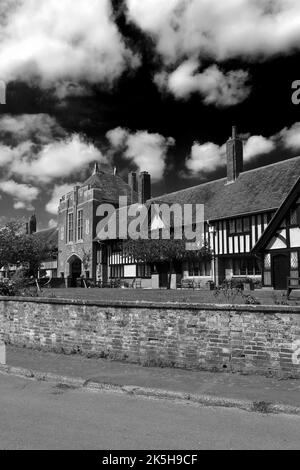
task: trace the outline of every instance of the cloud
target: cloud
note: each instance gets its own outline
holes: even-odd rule
[[[85,141],[80,135],[75,134],[65,139],[52,142],[42,147],[40,151],[33,155],[22,155],[21,158],[16,158],[10,168],[11,172],[26,180],[35,180],[41,182],[48,183],[55,179],[67,177],[81,170],[93,161],[105,161],[105,159],[100,151],[92,144]]]
[[[46,211],[50,213],[51,214],[57,215],[59,202],[62,196],[72,191],[74,187],[74,184],[64,184],[62,185],[57,185],[53,188],[51,197],[49,201],[46,205]]]
[[[193,93],[200,93],[203,97],[204,103],[208,105],[214,104],[219,107],[226,107],[236,105],[246,99],[250,92],[250,88],[247,84],[249,77],[248,73],[242,70],[230,71],[227,73],[222,72],[216,65],[210,66],[200,73],[196,73],[199,66],[198,61],[194,60],[189,60],[184,62],[173,72],[169,74],[165,73],[158,74],[155,78],[156,83],[162,88],[166,88],[170,92],[178,99],[187,99]]]
[[[262,136],[251,136],[246,142],[244,146],[244,161],[249,161],[259,155],[268,154],[276,148],[276,145],[272,137],[268,139]]]
[[[278,137],[282,142],[285,147],[289,149],[294,150],[300,149],[300,122],[298,122],[289,128],[285,128],[281,131],[279,132]]]
[[[65,137],[67,132],[59,125],[55,118],[47,114],[40,113],[40,114],[5,115],[0,118],[0,137],[5,140],[8,140],[13,143],[23,142],[27,140],[37,143],[43,144],[48,143],[57,138]]]
[[[25,184],[18,183],[13,180],[6,181],[0,181],[0,191],[13,197],[14,201],[14,209],[21,209],[32,210],[34,209],[32,203],[38,196],[40,192],[38,188]]]
[[[162,82],[178,98],[187,99],[193,92],[199,92],[203,97],[205,103],[220,106],[231,106],[241,102],[250,94],[250,88],[245,85],[248,78],[247,72],[241,70],[224,73],[221,69],[225,62],[236,59],[248,63],[267,60],[277,54],[291,54],[300,49],[300,0],[212,0],[170,0],[163,2],[159,0],[127,0],[128,18],[150,36],[162,65],[162,71],[155,76],[155,82],[162,88]],[[215,64],[200,72],[196,73],[203,61]]]
[[[42,86],[52,86],[57,80],[68,81],[86,81],[90,83],[104,83],[110,84],[119,77],[128,66],[135,67],[140,62],[126,47],[112,18],[111,4],[109,0],[62,0],[12,0],[5,2],[1,1],[0,14],[0,33],[1,47],[0,52],[1,78],[7,82],[18,79],[29,82],[38,79]]]
[[[49,220],[48,225],[49,228],[52,228],[57,226],[57,220],[56,220],[52,218],[52,219]]]
[[[224,148],[210,142],[208,142],[203,144],[195,143],[192,146],[190,158],[187,160],[186,165],[187,169],[193,173],[203,173],[212,172],[224,164],[224,157],[225,153]]]
[[[131,133],[127,130],[119,127],[108,132],[106,135],[113,149],[118,150],[124,150],[123,155],[134,163],[140,171],[148,171],[155,182],[161,179],[163,175],[166,163],[166,158],[169,147],[175,145],[175,140],[171,137],[166,138],[160,134],[154,133],[150,133],[146,131],[139,131],[135,133]]]
[[[165,3],[158,0],[127,0],[129,18],[153,38],[155,42],[157,51],[167,64],[174,63],[185,58],[200,57],[210,58],[219,61],[235,58],[242,58],[246,60],[264,59],[279,53],[290,53],[300,49],[300,4],[298,0],[227,0],[223,3],[219,0],[169,0]]]
[[[226,165],[226,144],[221,145],[221,146],[211,142],[205,143],[194,143],[192,147],[190,156],[186,162],[186,167],[190,174],[190,175],[210,173]],[[244,146],[244,162],[249,162],[259,156],[268,154],[276,148],[276,137],[274,136],[267,138],[260,136],[252,136],[245,139]]]

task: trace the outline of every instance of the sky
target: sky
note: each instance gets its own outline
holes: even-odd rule
[[[244,143],[245,170],[300,155],[300,105],[292,103],[292,83],[299,79],[300,37],[300,0],[158,0],[46,0],[0,0],[0,82],[6,86],[6,104],[0,104],[0,224],[11,218],[27,217],[36,212],[39,230],[55,224],[59,198],[77,183],[85,180],[97,160],[103,168],[117,168],[117,173],[126,180],[129,170],[150,171],[153,195],[158,195],[226,176],[225,143],[231,133],[231,126],[236,124]]]

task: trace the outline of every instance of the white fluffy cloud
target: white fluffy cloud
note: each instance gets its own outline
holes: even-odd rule
[[[129,18],[151,37],[163,63],[162,72],[155,77],[155,82],[161,85],[162,81],[177,98],[186,98],[193,92],[199,92],[204,98],[205,103],[229,106],[237,104],[247,97],[250,90],[245,84],[247,72],[241,70],[222,73],[219,66],[226,60],[241,59],[246,62],[257,60],[265,60],[277,54],[288,54],[300,49],[300,0],[170,0],[166,1],[156,0],[127,0]],[[219,64],[196,73],[203,59]]]
[[[14,209],[20,209],[33,210],[32,202],[37,198],[40,192],[38,189],[29,185],[25,184],[18,183],[13,180],[9,180],[5,181],[0,181],[0,191],[9,195],[13,197],[14,203]]]
[[[262,136],[250,136],[247,140],[244,146],[244,161],[249,161],[259,155],[267,154],[274,150],[276,145],[272,137],[268,139]]]
[[[57,215],[59,202],[62,196],[63,196],[73,190],[74,185],[68,184],[64,184],[62,185],[55,185],[52,192],[51,197],[49,201],[46,205],[46,211],[50,213],[50,214]]]
[[[282,141],[285,147],[289,149],[296,150],[300,149],[300,122],[296,122],[291,128],[284,128],[278,135],[278,136]]]
[[[186,169],[192,174],[203,173],[203,174],[212,172],[221,167],[226,165],[226,143],[220,146],[210,142],[201,144],[199,143],[194,143],[192,147],[190,157],[186,162]],[[261,136],[251,136],[244,140],[244,162],[248,162],[261,155],[268,154],[276,148],[276,141],[277,137],[275,136],[268,138]]]
[[[155,77],[155,81],[161,88],[165,88],[174,94],[174,96],[180,99],[186,99],[193,93],[199,92],[204,97],[204,103],[208,105],[212,104],[221,107],[233,106],[245,100],[250,93],[250,89],[247,83],[249,77],[248,73],[242,70],[230,71],[227,73],[222,72],[216,65],[210,66],[201,72],[197,72],[199,65],[196,60],[187,60],[180,65],[175,71],[169,74],[163,72]]]
[[[205,56],[220,61],[237,57],[248,59],[268,57],[278,53],[287,53],[300,48],[300,2],[296,0],[228,0],[224,1],[216,0],[169,0],[165,2],[158,0],[127,0],[130,18],[153,37],[156,43],[157,50],[168,63],[173,63],[185,57]]]
[[[0,36],[1,46],[0,51],[1,79],[8,81],[18,79],[29,81],[38,78],[45,87],[59,80],[88,81],[94,83],[105,82],[109,83],[120,76],[128,65],[135,66],[138,60],[126,47],[112,18],[111,4],[109,0],[56,0],[14,0],[2,2],[0,6]]]
[[[52,142],[43,146],[39,152],[35,154],[27,154],[15,159],[10,167],[10,171],[14,174],[18,175],[25,180],[32,180],[47,183],[59,178],[63,178],[71,175],[81,170],[93,161],[105,161],[100,151],[92,144],[86,142],[78,135],[72,135],[72,136],[62,140]]]
[[[119,127],[108,132],[107,137],[113,149],[123,149],[125,157],[133,161],[140,171],[148,171],[151,175],[153,180],[156,181],[162,178],[165,169],[167,152],[169,147],[174,145],[175,143],[174,139],[170,137],[166,138],[160,134],[154,133],[149,133],[146,131],[139,131],[135,133],[131,133],[127,130]]]
[[[48,143],[57,138],[66,136],[66,132],[64,130],[58,123],[55,118],[50,116],[47,114],[39,113],[41,114],[3,115],[0,119],[0,135],[3,139],[7,138],[14,142],[23,142],[27,140],[43,144]]]
[[[224,148],[210,142],[202,144],[194,143],[192,147],[190,158],[187,160],[186,165],[187,169],[193,173],[202,173],[211,172],[215,170],[224,164],[224,157],[223,159]]]

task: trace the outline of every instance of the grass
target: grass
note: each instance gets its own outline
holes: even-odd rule
[[[161,302],[176,302],[199,303],[226,303],[226,300],[220,296],[216,298],[213,291],[199,290],[179,290],[151,289],[127,289],[117,288],[113,289],[103,288],[105,289],[95,288],[86,289],[82,288],[70,288],[68,289],[46,289],[41,293],[45,297],[55,297],[69,299],[117,301],[138,301]],[[251,295],[257,299],[263,305],[274,305],[274,295],[273,291],[257,290],[251,292]],[[289,303],[295,305],[300,304],[300,292],[295,291]],[[234,300],[234,304],[244,304],[245,302],[240,296]]]

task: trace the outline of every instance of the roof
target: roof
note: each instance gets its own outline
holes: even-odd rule
[[[34,237],[36,237],[44,244],[50,244],[54,246],[54,247],[58,247],[58,229],[55,225],[55,227],[50,228],[34,233]]]
[[[296,183],[291,190],[287,197],[283,202],[276,212],[265,230],[253,248],[251,252],[259,252],[263,250],[269,242],[272,237],[274,236],[275,232],[280,225],[285,216],[287,212],[299,197],[300,193],[300,176]]]
[[[97,189],[101,191],[101,196],[103,200],[112,201],[118,202],[119,196],[127,196],[130,201],[131,195],[131,188],[122,178],[115,174],[114,174],[100,170],[96,164],[93,174],[80,186],[83,187],[88,186]],[[136,193],[134,194],[134,198],[136,201],[138,197]]]
[[[238,215],[247,214],[277,209],[284,201],[300,176],[300,157],[296,157],[241,173],[236,181],[228,184],[226,178],[221,179],[201,184],[200,185],[151,199],[147,202],[166,203],[193,204],[204,204],[205,220],[214,220],[238,216]]]

